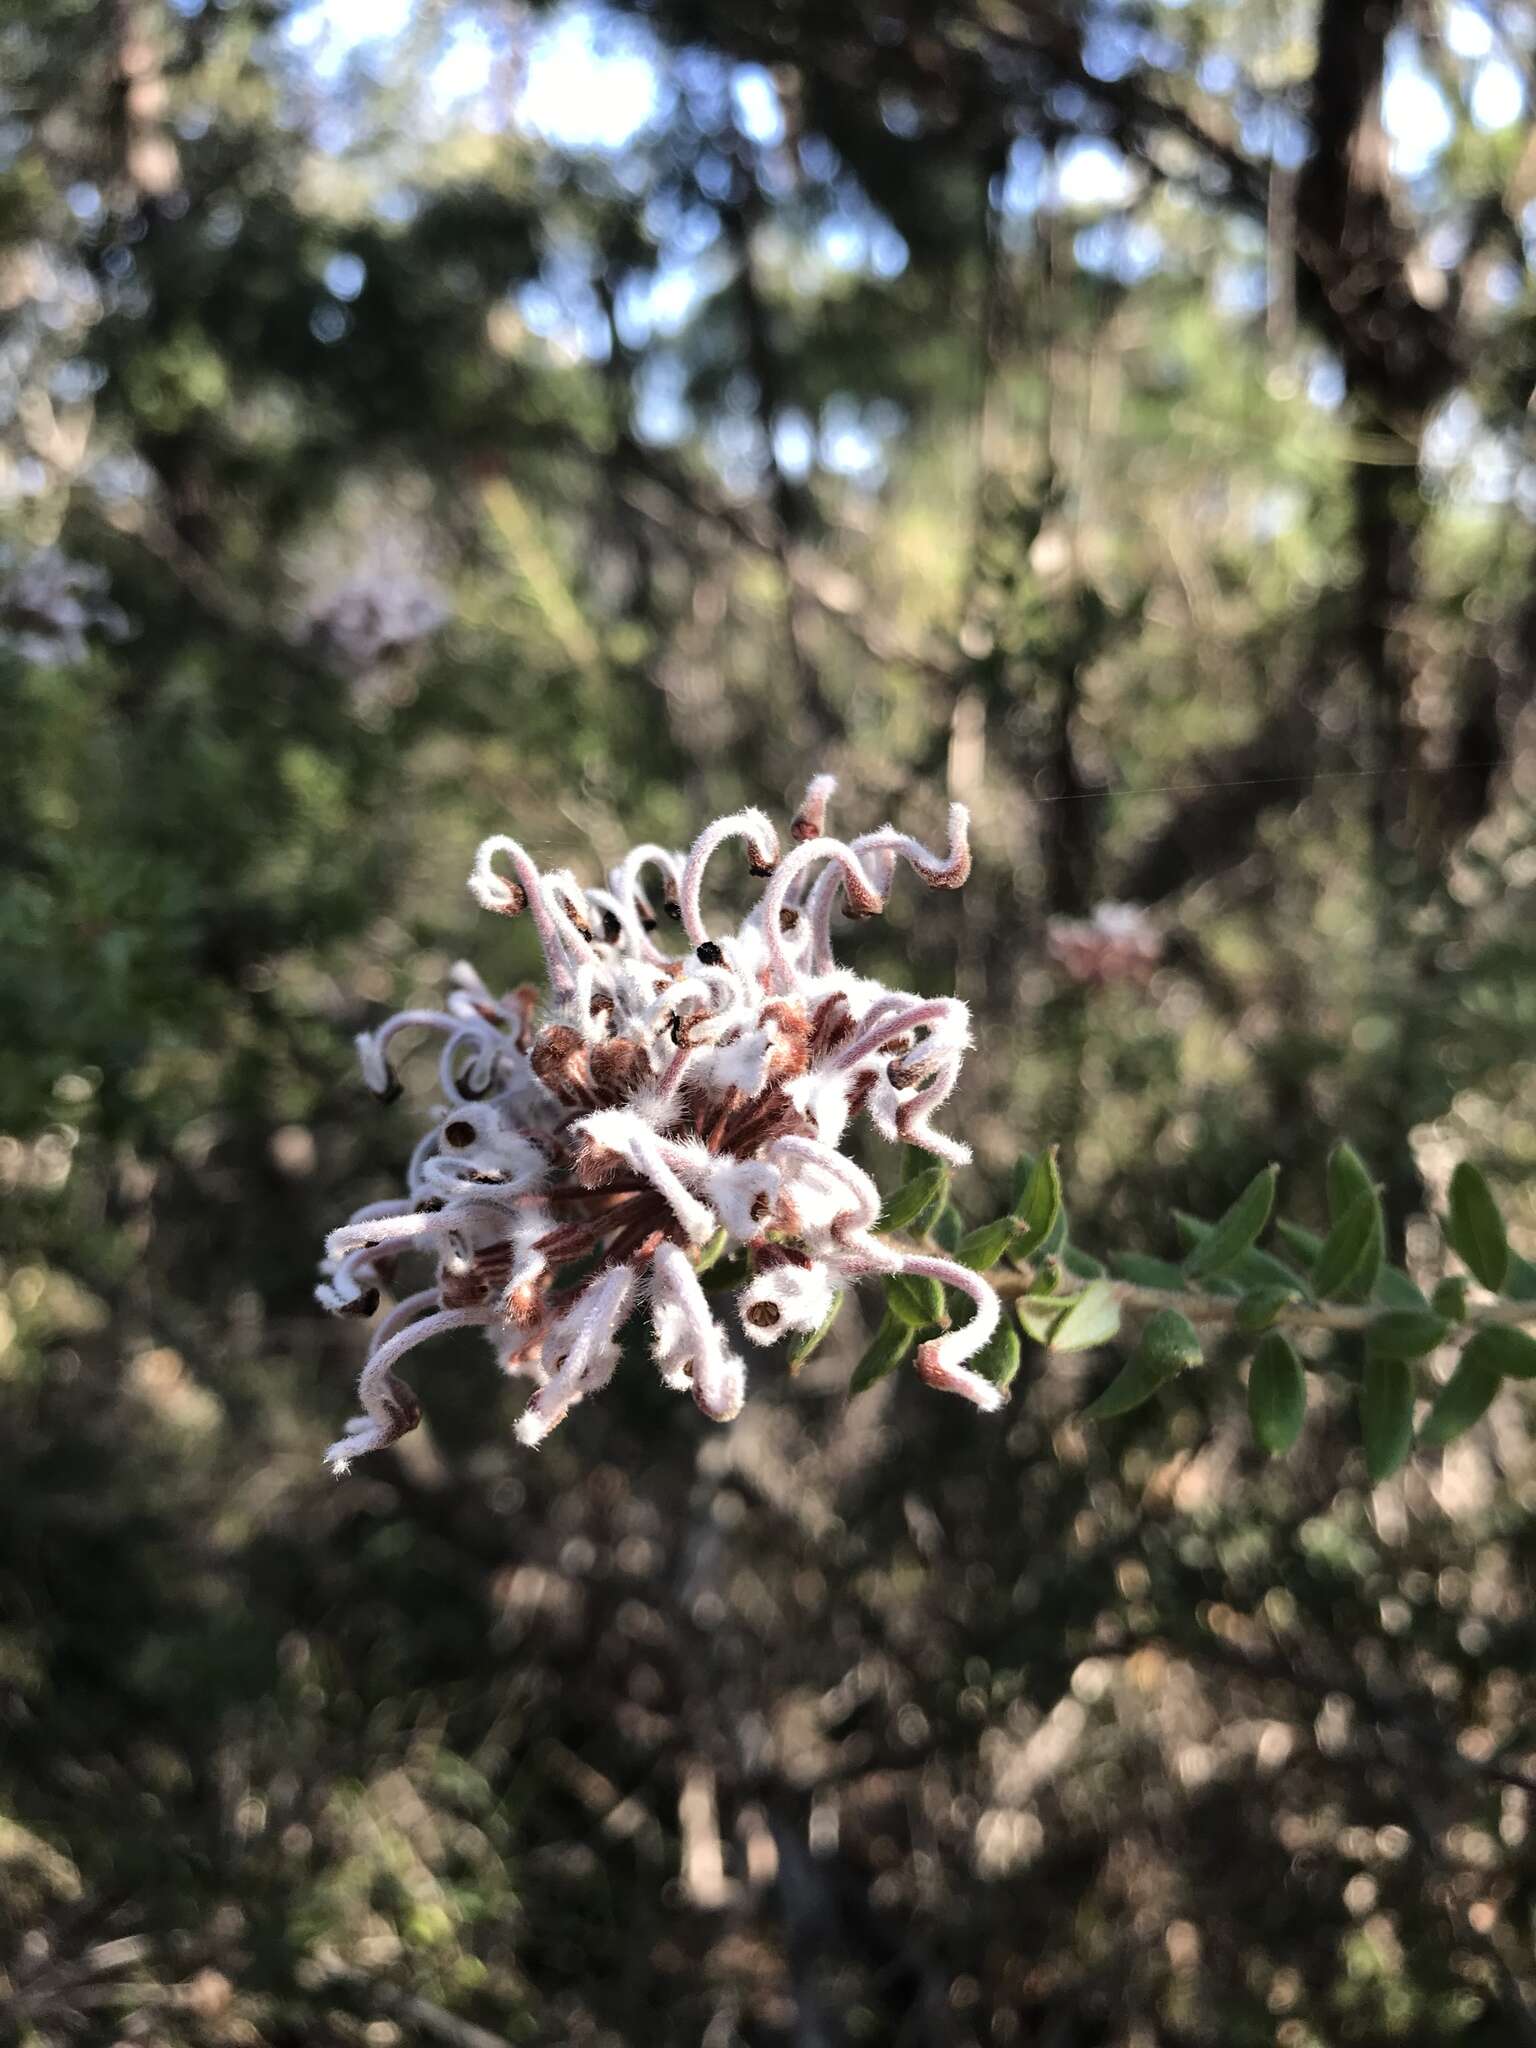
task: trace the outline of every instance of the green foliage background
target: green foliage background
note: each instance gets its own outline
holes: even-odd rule
[[[1080,1421],[1117,1359],[1026,1350],[1008,1417],[979,1420],[899,1374],[850,1402],[855,1318],[797,1379],[763,1364],[744,1419],[715,1433],[632,1370],[533,1458],[474,1343],[431,1359],[423,1433],[338,1488],[318,1462],[349,1408],[360,1333],[320,1318],[308,1294],[323,1229],[391,1182],[427,1088],[380,1112],[353,1077],[350,1035],[472,953],[492,979],[531,970],[528,934],[474,918],[461,879],[491,829],[591,875],[642,836],[677,843],[720,807],[792,801],[813,769],[840,775],[842,815],[936,830],[948,795],[972,805],[978,872],[959,901],[903,899],[852,955],[973,1003],[980,1037],[954,1121],[977,1146],[969,1216],[994,1215],[1018,1151],[1057,1143],[1083,1241],[1175,1258],[1175,1208],[1212,1216],[1273,1159],[1304,1222],[1324,1222],[1324,1158],[1346,1132],[1384,1180],[1393,1254],[1430,1287],[1451,1163],[1475,1157],[1533,1250],[1533,609],[1531,8],[1514,0],[968,5],[413,6],[383,33],[273,0],[19,0],[0,23],[0,1441],[0,2000],[28,2043],[769,2043],[1316,2044],[1536,2040],[1531,1438],[1518,1387],[1460,1444],[1370,1492],[1345,1369],[1313,1374],[1301,1445],[1272,1465],[1251,1444],[1240,1375],[1217,1362],[1121,1420]],[[1118,897],[1148,905],[1167,941],[1151,985],[1075,986],[1050,964],[1046,922]]]

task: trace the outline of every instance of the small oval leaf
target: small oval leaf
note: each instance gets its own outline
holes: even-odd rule
[[[1523,1330],[1508,1326],[1488,1324],[1478,1329],[1462,1356],[1471,1354],[1504,1377],[1525,1380],[1536,1379],[1536,1337]]]
[[[1149,1361],[1167,1376],[1196,1367],[1203,1363],[1203,1348],[1195,1327],[1185,1315],[1171,1308],[1164,1308],[1154,1313],[1145,1324],[1135,1354]]]
[[[1449,1443],[1480,1419],[1499,1390],[1502,1378],[1497,1369],[1475,1351],[1475,1341],[1463,1353],[1451,1377],[1439,1391],[1430,1412],[1418,1434],[1419,1445],[1428,1448],[1441,1447]]]
[[[1368,1356],[1361,1389],[1360,1405],[1366,1467],[1372,1485],[1380,1484],[1402,1465],[1412,1445],[1414,1385],[1411,1367],[1405,1360]]]
[[[829,1332],[843,1305],[844,1294],[840,1291],[834,1294],[826,1315],[816,1330],[798,1333],[787,1348],[787,1361],[789,1372],[793,1376],[817,1349]]]
[[[1260,1447],[1272,1455],[1283,1454],[1293,1446],[1304,1423],[1307,1401],[1305,1376],[1300,1359],[1284,1335],[1272,1330],[1263,1337],[1254,1354],[1248,1381],[1248,1405],[1251,1424]]]
[[[942,1322],[945,1318],[943,1290],[938,1281],[926,1275],[899,1272],[887,1278],[885,1292],[887,1312],[911,1329]]]
[[[1018,1332],[1004,1319],[986,1346],[969,1361],[970,1368],[992,1383],[1002,1388],[1008,1387],[1018,1372],[1021,1358],[1021,1347]]]
[[[1330,1223],[1336,1223],[1363,1194],[1375,1192],[1375,1182],[1360,1155],[1347,1140],[1341,1140],[1331,1148],[1327,1164],[1327,1198]]]
[[[1424,1311],[1431,1307],[1422,1291],[1406,1273],[1391,1265],[1383,1265],[1378,1273],[1373,1295],[1386,1309]]]
[[[1111,1254],[1109,1263],[1115,1275],[1137,1286],[1176,1292],[1185,1291],[1185,1276],[1181,1268],[1169,1262],[1138,1253]]]
[[[922,1216],[946,1196],[949,1178],[948,1168],[937,1164],[917,1174],[894,1190],[883,1205],[876,1227],[879,1232],[895,1232],[912,1228]]]
[[[1386,1310],[1370,1324],[1366,1334],[1367,1351],[1374,1356],[1407,1360],[1419,1358],[1435,1348],[1448,1334],[1449,1326],[1442,1318],[1425,1310]]]
[[[1281,1285],[1277,1283],[1252,1289],[1239,1300],[1234,1313],[1237,1329],[1253,1334],[1269,1329],[1285,1306],[1297,1298],[1300,1290],[1298,1285]]]
[[[1444,1228],[1448,1243],[1480,1283],[1495,1293],[1501,1290],[1505,1282],[1509,1261],[1509,1250],[1504,1228],[1496,1203],[1481,1173],[1467,1161],[1457,1165],[1451,1177],[1449,1211]]]
[[[1467,1281],[1459,1275],[1441,1280],[1434,1288],[1431,1300],[1432,1310],[1454,1324],[1464,1320],[1467,1304]]]
[[[1276,1233],[1292,1255],[1309,1275],[1322,1248],[1323,1240],[1316,1234],[1284,1219],[1276,1219]]]
[[[1316,1293],[1324,1299],[1363,1289],[1368,1292],[1380,1263],[1382,1243],[1382,1220],[1379,1200],[1373,1187],[1360,1194],[1332,1226],[1319,1251],[1309,1278]]]
[[[1010,1216],[979,1227],[961,1238],[955,1248],[953,1255],[958,1262],[976,1271],[985,1271],[995,1266],[1012,1245],[1018,1230],[1016,1221]]]
[[[1014,1255],[1026,1259],[1054,1246],[1053,1239],[1063,1219],[1063,1195],[1055,1147],[1050,1147],[1024,1173],[1021,1159],[1018,1187],[1012,1213],[1018,1227]]]
[[[888,1314],[853,1372],[849,1385],[849,1395],[858,1394],[877,1384],[899,1365],[911,1349],[915,1339],[914,1331]]]
[[[1271,1164],[1254,1177],[1228,1210],[1196,1245],[1184,1263],[1187,1274],[1195,1279],[1223,1274],[1251,1247],[1268,1222],[1274,1200],[1278,1168]]]
[[[1108,1342],[1117,1334],[1120,1324],[1120,1305],[1109,1283],[1101,1279],[1090,1281],[1071,1301],[1052,1330],[1049,1344],[1053,1350],[1073,1350],[1088,1349]]]

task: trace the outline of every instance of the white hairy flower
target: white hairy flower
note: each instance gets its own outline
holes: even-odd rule
[[[969,1150],[931,1124],[954,1088],[971,1034],[965,1004],[893,990],[836,966],[831,949],[832,914],[877,915],[903,863],[935,889],[958,888],[970,872],[965,809],[953,806],[943,855],[891,827],[845,842],[826,833],[833,778],[812,780],[783,855],[771,821],[754,809],[715,820],[685,855],[647,844],[634,849],[599,888],[582,889],[568,872],[542,872],[518,842],[498,834],[478,849],[469,888],[487,910],[532,918],[545,957],[548,987],[496,996],[461,962],[440,1008],[406,1010],[357,1041],[365,1081],[384,1100],[399,1092],[390,1053],[402,1033],[437,1034],[442,1105],[410,1161],[404,1198],[367,1207],[329,1237],[321,1302],[335,1312],[373,1315],[402,1257],[429,1259],[434,1283],[406,1295],[381,1321],[359,1384],[362,1413],[327,1455],[336,1471],[416,1426],[420,1405],[392,1370],[404,1352],[448,1328],[483,1327],[504,1369],[533,1383],[516,1434],[536,1445],[616,1370],[621,1329],[637,1311],[649,1316],[654,1359],[666,1386],[689,1391],[709,1418],[729,1421],[745,1399],[745,1368],[719,1322],[699,1267],[736,1251],[747,1268],[734,1297],[741,1332],[753,1345],[822,1327],[848,1282],[908,1270],[971,1297],[972,1315],[918,1348],[923,1379],[993,1411],[1006,1397],[969,1365],[998,1328],[999,1301],[987,1281],[961,1265],[878,1235],[880,1197],[871,1178],[839,1148],[860,1115],[885,1137],[964,1164]],[[766,887],[735,931],[712,929],[703,888],[710,859],[735,840]],[[690,950],[671,955],[656,942],[662,916],[678,924]]]

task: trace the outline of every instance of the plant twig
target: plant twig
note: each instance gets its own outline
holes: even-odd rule
[[[1133,1312],[1178,1311],[1191,1321],[1234,1327],[1240,1298],[1213,1295],[1197,1290],[1161,1289],[1108,1278],[1104,1283],[1120,1306]],[[1364,1333],[1388,1310],[1381,1304],[1310,1303],[1298,1301],[1281,1308],[1270,1327],[1303,1331]],[[1536,1322],[1536,1301],[1493,1300],[1469,1302],[1454,1326],[1474,1329],[1489,1325],[1513,1326]],[[1006,1301],[1028,1298],[1035,1275],[1025,1270],[991,1275],[996,1292]],[[1042,1310],[1068,1307],[1083,1290],[1036,1297]]]

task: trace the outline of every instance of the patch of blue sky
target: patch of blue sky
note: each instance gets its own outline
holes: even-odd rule
[[[617,154],[632,146],[665,110],[666,89],[659,45],[640,25],[578,0],[569,0],[538,23],[524,41],[515,116],[522,128],[567,151]],[[285,18],[281,41],[316,86],[336,86],[355,62],[380,68],[421,18],[417,0],[307,0]],[[466,104],[486,97],[496,82],[497,66],[510,47],[509,37],[493,18],[466,7],[449,13],[424,76],[429,103],[439,111],[462,113]]]
[[[573,4],[556,9],[539,27],[528,44],[523,87],[517,103],[518,125],[565,150],[616,154],[632,146],[664,111],[666,97],[659,47],[639,25],[585,5]]]
[[[1502,58],[1491,57],[1478,65],[1469,97],[1469,109],[1475,123],[1484,130],[1497,131],[1512,126],[1525,115],[1527,100],[1525,85],[1515,67]]]
[[[761,147],[772,148],[784,143],[787,131],[782,105],[777,91],[767,71],[756,65],[741,65],[734,68],[731,81],[732,104],[736,122],[742,134]]]
[[[1415,179],[1433,168],[1453,137],[1455,124],[1452,111],[1438,84],[1425,72],[1415,39],[1399,32],[1390,39],[1382,97],[1382,118],[1389,140],[1392,169],[1400,176]]]
[[[1474,5],[1456,4],[1449,8],[1443,30],[1446,45],[1455,55],[1470,59],[1486,57],[1493,50],[1493,33],[1491,24],[1481,10]]]
[[[335,83],[355,56],[379,50],[403,36],[415,13],[415,0],[309,0],[288,15],[282,27],[282,41],[303,60],[306,69],[321,84]]]
[[[1055,202],[1060,206],[1085,209],[1119,207],[1127,204],[1140,192],[1141,180],[1120,151],[1110,142],[1095,138],[1081,138],[1067,145],[1056,157],[1053,182]]]

